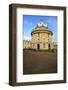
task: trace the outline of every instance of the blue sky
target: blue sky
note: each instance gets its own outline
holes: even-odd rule
[[[53,36],[52,36],[55,41],[57,41],[57,16],[44,16],[30,15],[23,15],[23,29],[24,33],[23,31],[24,35],[24,37],[23,35],[24,39],[29,40],[31,39],[31,32],[36,26],[38,22],[39,22],[42,18],[44,22],[47,23],[49,30],[51,30],[53,32]]]

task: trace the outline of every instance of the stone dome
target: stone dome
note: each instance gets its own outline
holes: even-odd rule
[[[45,24],[43,20],[42,20],[36,25],[39,27],[43,27],[41,26],[48,27],[46,23]]]
[[[50,30],[49,29],[47,24],[42,20],[40,20],[40,21],[36,26],[31,33],[31,35],[34,33],[43,33],[41,32],[47,33],[53,35],[52,31]]]
[[[48,25],[42,20],[40,20],[40,21],[36,26],[34,30],[48,30]]]

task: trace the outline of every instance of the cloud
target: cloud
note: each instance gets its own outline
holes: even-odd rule
[[[25,19],[24,24],[25,26],[29,26],[27,25],[32,26],[33,24],[33,23],[29,21],[29,22],[26,20]]]
[[[31,40],[31,36],[24,36],[24,38],[22,39],[27,40]]]

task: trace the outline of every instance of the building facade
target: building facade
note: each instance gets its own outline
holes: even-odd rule
[[[25,40],[23,42],[23,48],[26,49],[30,49],[31,47],[31,41]]]
[[[41,20],[36,26],[31,33],[31,41],[27,42],[29,41],[24,41],[24,48],[29,48],[37,50],[52,50],[53,49],[53,45],[52,36],[53,35],[52,31],[49,30],[48,25],[44,23],[45,22]]]
[[[40,21],[35,28],[31,33],[31,47],[32,49],[41,50],[52,50],[53,49],[52,36],[53,35],[52,31],[49,30],[47,24],[46,24],[42,21]]]

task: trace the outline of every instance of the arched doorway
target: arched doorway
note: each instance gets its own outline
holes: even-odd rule
[[[37,50],[40,50],[40,44],[37,44]]]
[[[51,47],[50,44],[48,44],[48,48],[50,51]]]

